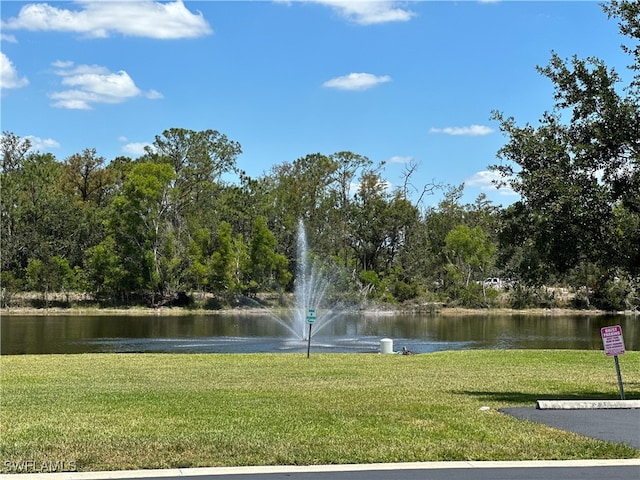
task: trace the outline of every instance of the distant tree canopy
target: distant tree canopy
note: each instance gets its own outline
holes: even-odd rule
[[[582,283],[597,293],[605,289],[612,279],[626,276],[637,277],[640,273],[640,232],[637,219],[640,212],[640,117],[639,74],[624,86],[616,70],[607,67],[603,60],[594,57],[565,60],[554,53],[548,66],[538,68],[539,72],[551,80],[555,86],[554,103],[551,111],[544,112],[537,126],[530,125],[518,126],[513,118],[494,111],[493,118],[499,122],[508,142],[497,154],[502,163],[492,166],[521,196],[521,200],[508,208],[503,216],[502,245],[511,255],[510,265],[516,275],[527,281],[540,284],[547,281],[550,275],[562,276],[576,270],[582,272]],[[603,8],[610,16],[618,18],[621,32],[637,45],[624,47],[632,56],[631,70],[639,71],[640,9],[637,2],[622,1],[609,3]]]
[[[297,223],[302,218],[313,254],[336,273],[335,290],[355,301],[365,298],[386,301],[436,301],[485,307],[495,300],[481,285],[486,276],[510,277],[517,285],[518,304],[539,285],[572,284],[588,304],[610,308],[638,308],[640,302],[640,9],[638,2],[614,1],[603,6],[606,15],[618,22],[634,77],[624,85],[618,73],[596,57],[563,59],[553,52],[549,64],[537,70],[555,85],[552,106],[536,125],[518,123],[498,110],[491,115],[507,139],[492,168],[521,198],[506,208],[495,206],[482,195],[472,204],[461,204],[463,186],[448,188],[439,204],[424,209],[423,197],[441,186],[431,183],[416,187],[415,166],[408,166],[402,187],[390,191],[381,166],[355,152],[313,153],[292,161],[284,161],[259,178],[251,178],[236,168],[241,145],[215,130],[194,131],[176,127],[163,131],[140,158],[119,157],[108,161],[90,147],[61,161],[50,154],[32,151],[29,140],[5,131],[1,137],[0,206],[2,305],[14,291],[29,289],[41,292],[46,302],[50,293],[76,289],[108,302],[144,298],[153,305],[179,292],[210,293],[228,301],[235,296],[292,289],[295,281]],[[234,172],[238,182],[223,181],[225,174]],[[419,195],[415,202],[408,193],[414,190]]]

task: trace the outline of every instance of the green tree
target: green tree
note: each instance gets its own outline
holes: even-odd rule
[[[632,40],[636,40],[636,45],[632,45],[622,44],[623,51],[633,57],[633,63],[628,67],[633,71],[638,72],[629,86],[635,90],[635,94],[640,93],[638,90],[640,83],[640,4],[632,0],[613,0],[602,4],[602,8],[607,14],[609,18],[616,18],[618,22],[620,33]]]
[[[236,157],[241,153],[241,148],[239,143],[229,140],[226,136],[215,130],[194,131],[182,128],[171,128],[156,136],[152,147],[147,147],[147,156],[156,163],[168,163],[173,168],[174,176],[170,184],[172,191],[172,223],[177,224],[183,221],[185,217],[205,215],[212,199],[219,188],[218,182],[223,174],[235,170]]]
[[[117,248],[114,236],[110,235],[105,238],[102,242],[88,249],[85,253],[82,274],[85,289],[95,294],[112,296],[117,294],[122,295],[126,294],[124,281],[126,274],[122,265],[122,261]]]
[[[399,261],[400,258],[406,258],[406,256],[402,257],[402,253],[408,246],[407,240],[411,233],[417,226],[419,219],[419,211],[404,195],[401,191],[395,191],[391,197],[384,215],[387,233],[386,250],[386,264],[388,268],[403,266]]]
[[[43,259],[29,258],[26,270],[26,278],[29,287],[41,292],[43,296],[43,300],[48,308],[49,302],[48,294],[58,292],[67,292],[75,285],[75,276],[67,260],[57,255]]]
[[[234,261],[231,224],[223,221],[220,225],[217,234],[216,250],[211,257],[210,262],[210,275],[211,279],[210,284],[215,292],[229,293],[234,290]]]
[[[28,258],[46,258],[58,255],[64,256],[75,266],[81,262],[83,244],[78,232],[83,228],[81,212],[75,207],[71,199],[65,195],[60,188],[63,169],[51,154],[29,153],[18,168],[9,174],[10,178],[7,182],[11,184],[11,190],[5,198],[5,185],[3,177],[2,207],[3,211],[2,268],[16,272],[26,267]]]
[[[368,270],[379,272],[384,264],[382,256],[388,240],[387,235],[388,231],[385,227],[385,211],[388,205],[387,184],[377,172],[365,172],[360,178],[360,185],[354,199],[355,207],[352,228],[353,232],[352,245],[361,270]]]
[[[250,259],[247,243],[246,245],[242,234],[237,234],[233,237],[232,244],[232,256],[233,260],[232,271],[233,276],[232,291],[237,292],[247,291],[247,286],[245,281],[248,274]]]
[[[229,206],[236,187],[232,185],[225,185],[221,178],[224,174],[236,171],[236,158],[241,152],[240,144],[231,140],[216,130],[195,131],[182,128],[171,128],[156,136],[153,145],[146,149],[147,153],[143,160],[159,164],[169,165],[174,173],[168,185],[168,206],[166,219],[170,222],[165,228],[161,263],[162,269],[158,272],[161,276],[159,283],[163,288],[183,288],[182,285],[193,279],[193,268],[199,268],[198,263],[193,264],[190,252],[193,233],[203,229],[213,232],[218,229],[221,222],[233,217],[233,211]],[[203,278],[198,274],[197,282]]]
[[[331,186],[331,193],[335,199],[329,211],[331,226],[330,231],[336,232],[335,242],[340,250],[340,257],[345,268],[349,266],[350,242],[352,235],[350,220],[353,212],[353,186],[359,172],[361,173],[371,168],[373,162],[366,157],[349,151],[343,151],[332,154],[330,158],[335,164],[333,176],[334,180]]]
[[[531,231],[534,227],[530,222],[530,213],[523,202],[517,202],[505,209],[500,213],[501,220],[498,235],[498,249],[496,263],[500,265],[507,276],[516,278],[526,284],[538,286],[549,282],[553,273],[553,269],[547,259],[543,258],[535,243],[543,240],[541,236],[533,235]]]
[[[5,131],[0,137],[0,149],[1,161],[0,168],[3,173],[7,173],[15,170],[19,170],[26,156],[32,145],[30,140],[27,138],[22,138],[11,132]]]
[[[611,277],[619,266],[620,251],[613,229],[616,224],[616,210],[621,203],[633,215],[640,213],[632,207],[638,200],[640,145],[640,107],[632,84],[625,90],[620,88],[621,79],[615,70],[608,68],[602,60],[595,58],[564,60],[554,53],[549,64],[537,69],[554,83],[555,89],[553,111],[544,113],[538,125],[517,126],[513,118],[507,118],[495,111],[493,116],[509,140],[498,152],[503,163],[493,166],[522,198],[511,210],[506,219],[521,222],[521,226],[505,225],[513,234],[502,237],[508,240],[519,239],[520,253],[528,250],[548,270],[542,275],[530,275],[541,270],[530,267],[533,262],[522,257],[520,273],[525,280],[541,282],[548,274],[567,275],[577,270],[584,271],[583,283],[591,287],[587,273],[594,266],[603,273],[603,278]],[[621,31],[638,40],[638,7],[628,2],[615,2],[607,8],[610,15],[621,15]],[[632,69],[638,70],[637,49],[628,49],[635,57]],[[627,232],[633,239],[635,232]]]
[[[450,264],[458,270],[460,277],[464,279],[464,284],[466,288],[474,278],[478,279],[476,272],[481,272],[480,281],[484,278],[488,269],[492,265],[497,247],[489,240],[480,227],[469,228],[467,225],[458,225],[447,234],[446,239],[446,249]]]
[[[512,182],[513,188],[522,195],[524,208],[518,209],[528,216],[526,223],[534,246],[541,258],[559,274],[564,274],[584,261],[595,261],[606,256],[608,238],[605,232],[612,219],[612,199],[607,186],[598,179],[599,167],[593,163],[584,165],[572,150],[581,145],[572,145],[570,127],[559,124],[559,117],[546,115],[544,124],[535,130],[530,127],[520,128],[515,126],[512,119],[502,121],[502,128],[511,138],[511,142],[500,150],[500,157],[515,162],[520,166],[517,181]],[[584,163],[590,162],[586,157]]]
[[[22,290],[23,286],[23,281],[15,276],[14,272],[10,271],[2,271],[0,274],[0,307],[7,308],[11,305],[11,301],[16,293]]]
[[[444,287],[447,279],[443,276],[445,267],[449,263],[446,254],[446,237],[453,228],[465,222],[465,211],[461,201],[464,186],[460,185],[456,187],[449,187],[444,196],[437,206],[427,209],[424,215],[421,240],[425,243],[419,247],[425,253],[414,260],[419,263],[420,269],[429,285],[433,288]]]
[[[107,197],[105,201],[110,204],[117,195],[122,193],[125,181],[128,174],[136,163],[141,163],[141,161],[134,162],[131,158],[123,156],[118,156],[109,162],[105,169],[109,178],[111,181],[106,193]]]
[[[336,162],[326,155],[316,153],[300,158],[291,163],[285,163],[273,167],[268,179],[269,187],[272,192],[272,207],[268,210],[267,215],[278,244],[289,260],[293,261],[296,256],[296,236],[298,221],[302,218],[307,229],[310,245],[313,251],[320,255],[332,255],[335,250],[330,238],[327,217],[333,205],[329,188],[333,183],[333,177],[337,167]]]
[[[163,240],[168,232],[170,224],[170,184],[175,175],[171,166],[167,164],[141,163],[135,165],[127,176],[122,193],[113,201],[109,225],[113,233],[121,260],[121,264],[126,274],[125,278],[126,284],[131,291],[149,290],[155,303],[155,293],[164,293],[163,276],[161,269],[161,257]]]
[[[376,170],[363,171],[359,179],[359,189],[354,197],[351,224],[351,247],[357,262],[357,271],[366,272],[365,277],[368,285],[373,286],[379,295],[392,297],[395,291],[402,292],[401,296],[406,299],[408,290],[398,282],[402,282],[411,288],[412,281],[405,269],[410,262],[408,249],[412,246],[408,240],[413,230],[417,227],[419,219],[418,209],[406,199],[402,190],[388,192],[388,184]],[[377,278],[379,282],[370,282],[370,278]]]
[[[73,195],[78,197],[81,202],[85,202],[92,201],[96,204],[101,205],[104,203],[107,191],[111,182],[108,171],[103,168],[105,161],[104,157],[98,157],[95,149],[86,149],[81,153],[72,155],[65,160],[63,181],[68,191]]]
[[[282,289],[286,288],[290,283],[292,276],[288,269],[288,262],[285,256],[276,252],[276,240],[274,234],[269,230],[265,217],[259,216],[255,222],[249,250],[251,273],[251,278],[257,285],[259,289],[269,291],[275,288]]]
[[[193,231],[191,235],[191,239],[188,248],[188,252],[189,266],[187,272],[187,277],[189,284],[201,291],[209,284],[209,275],[208,260],[212,248],[211,243],[211,235],[209,230],[205,228],[200,228]]]
[[[25,266],[20,260],[20,250],[25,247],[20,245],[20,229],[19,215],[20,211],[19,196],[21,188],[21,172],[26,154],[32,146],[28,139],[23,139],[10,132],[3,132],[0,138],[1,157],[0,182],[0,213],[1,263],[0,268],[1,272],[12,271],[16,272]]]

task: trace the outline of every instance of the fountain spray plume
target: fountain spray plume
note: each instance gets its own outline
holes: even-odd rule
[[[310,256],[304,223],[301,218],[298,223],[297,248],[297,262],[296,277],[294,287],[294,297],[295,301],[294,312],[294,330],[300,332],[300,339],[307,339],[307,328],[306,317],[309,309],[314,309],[318,314],[315,324],[315,334],[330,322],[332,313],[327,310],[323,311],[325,295],[330,284],[329,280],[323,273],[320,267]]]
[[[290,307],[290,314],[284,318],[269,309],[265,309],[271,319],[287,331],[295,341],[308,341],[308,330],[307,315],[310,309],[317,311],[312,333],[312,337],[322,330],[336,318],[338,314],[329,309],[325,303],[326,294],[331,283],[331,279],[325,273],[319,264],[311,257],[308,246],[305,228],[301,218],[298,223],[296,256],[297,260],[296,271],[296,277],[294,283],[294,305]]]

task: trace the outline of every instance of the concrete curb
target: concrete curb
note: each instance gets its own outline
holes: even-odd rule
[[[538,400],[536,403],[536,408],[542,410],[567,410],[590,409],[633,409],[640,408],[640,400]]]
[[[443,469],[542,468],[598,467],[617,466],[640,466],[640,458],[626,459],[526,461],[462,461],[440,462],[422,462],[367,464],[288,466],[219,467],[117,471],[85,472],[29,473],[0,474],[0,479],[5,480],[118,480],[152,478],[210,476],[257,474],[276,474],[350,472],[361,471],[396,471],[420,469],[427,470]]]

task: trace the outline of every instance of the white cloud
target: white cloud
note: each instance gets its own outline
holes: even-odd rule
[[[65,90],[49,93],[50,98],[54,101],[53,106],[59,108],[87,110],[92,109],[93,104],[99,103],[116,104],[142,95],[150,99],[162,98],[161,94],[154,90],[144,92],[138,88],[133,80],[126,72],[122,70],[115,73],[111,72],[105,67],[97,65],[82,65],[74,66],[73,62],[57,61],[52,65],[58,69],[53,72],[62,77],[62,85],[70,88]]]
[[[125,136],[121,136],[117,138],[119,142],[123,143],[121,148],[122,152],[128,155],[137,157],[147,154],[145,148],[149,147],[153,150],[155,150],[152,144],[145,142],[129,142],[129,139]]]
[[[495,131],[489,127],[481,125],[470,125],[472,126],[460,127],[430,128],[430,133],[441,133],[449,135],[460,136],[482,136],[490,134]]]
[[[3,42],[12,43],[18,43],[16,38],[14,35],[4,34],[6,33],[2,33],[0,34],[0,38]]]
[[[409,156],[393,156],[389,159],[389,163],[402,164],[406,164],[411,163],[414,159],[413,157]]]
[[[53,62],[52,61],[52,66],[57,67],[55,68],[66,69],[70,68],[74,65],[74,61],[65,61],[57,60]]]
[[[7,89],[20,88],[29,84],[28,78],[24,77],[21,78],[13,64],[3,52],[0,52],[0,87],[2,90]]]
[[[145,97],[149,99],[161,99],[165,97],[159,92],[157,90],[151,89],[145,93]]]
[[[415,13],[403,7],[404,2],[384,0],[307,0],[314,3],[330,7],[336,11],[343,17],[352,22],[362,25],[368,25],[385,23],[390,22],[409,21],[415,14]]]
[[[60,143],[54,139],[48,138],[42,138],[32,135],[28,135],[24,137],[29,140],[31,144],[30,151],[48,151],[60,147]]]
[[[348,75],[334,78],[323,83],[323,87],[340,89],[341,90],[365,90],[373,87],[379,84],[390,82],[392,78],[387,75],[379,76],[367,73],[351,73]]]
[[[141,156],[146,154],[145,147],[151,147],[152,145],[148,143],[142,142],[132,142],[126,144],[122,146],[122,151],[128,155]]]
[[[128,1],[78,1],[80,9],[73,10],[52,6],[45,3],[34,3],[23,6],[17,16],[2,22],[2,30],[57,31],[79,33],[91,38],[103,38],[115,33],[130,36],[164,39],[193,38],[211,34],[212,29],[201,13],[194,14],[187,9],[181,0],[170,2],[155,2],[150,0]]]
[[[476,187],[483,191],[496,191],[503,195],[519,195],[507,185],[497,188],[497,182],[504,181],[504,178],[495,172],[489,171],[480,171],[464,181],[465,186]]]

